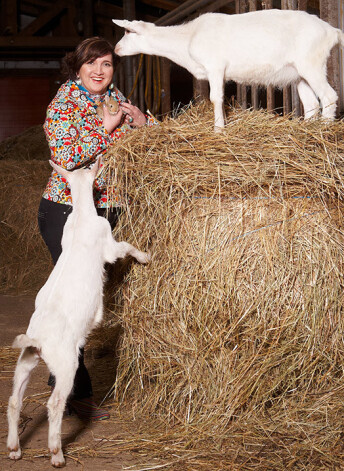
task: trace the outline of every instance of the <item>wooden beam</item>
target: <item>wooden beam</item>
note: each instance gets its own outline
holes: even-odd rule
[[[128,96],[132,89],[134,84],[134,60],[132,56],[124,58],[125,83],[125,96]],[[136,15],[135,8],[135,0],[123,0],[123,15],[125,19],[130,20],[134,20]]]
[[[145,87],[144,80],[145,80],[143,71],[141,70],[139,77],[139,85],[138,83],[139,91],[139,107],[142,112],[146,111],[145,106]]]
[[[269,85],[266,90],[267,104],[267,110],[272,112],[275,108],[275,98],[274,87],[270,85]],[[273,0],[263,0],[262,3],[263,9],[272,9],[273,7]]]
[[[296,116],[301,116],[302,113],[301,108],[302,105],[301,104],[299,96],[297,89],[297,86],[294,82],[291,86],[291,91],[292,103],[291,101],[292,110]]]
[[[76,19],[77,17],[77,10],[74,2],[70,2],[68,7],[67,18],[68,18],[67,22],[69,34],[68,35],[70,36],[75,35],[73,34],[78,35]]]
[[[299,95],[297,90],[297,86],[294,82],[294,84],[292,84],[290,88],[291,98],[291,109],[295,116],[301,116],[301,105]],[[288,8],[293,10],[297,10],[303,8],[307,2],[302,2],[302,0],[288,0]]]
[[[247,109],[247,88],[246,86],[239,83],[237,83],[237,101],[241,107],[243,109]],[[247,0],[235,0],[235,13],[237,14],[241,14],[246,12],[247,10]]]
[[[53,28],[53,36],[62,36],[66,35],[69,36],[78,35],[77,26],[75,19],[77,18],[77,13],[75,3],[70,0],[68,2],[68,7],[66,10],[66,14],[62,14],[60,17],[60,20],[57,26]]]
[[[24,50],[33,49],[52,49],[56,48],[61,49],[73,49],[80,41],[80,37],[59,37],[47,36],[41,37],[37,36],[27,37],[17,35],[15,36],[4,36],[0,37],[0,53],[1,49],[14,50],[19,48]],[[33,56],[36,52],[32,52]]]
[[[308,0],[299,0],[298,5],[298,10],[307,11],[307,6]]]
[[[208,12],[215,12],[219,10],[219,9],[229,5],[229,4],[233,4],[234,5],[235,0],[214,0],[216,1],[212,1],[212,3],[204,7],[199,9],[190,19],[193,17],[197,17],[200,13],[202,14]],[[234,11],[234,7],[233,5],[233,9]]]
[[[113,28],[118,28],[123,34],[123,29],[115,26],[111,19],[123,19],[124,17],[123,12],[123,8],[102,2],[95,2],[94,7],[94,12],[97,17],[97,21],[106,22],[112,25]],[[147,14],[141,13],[140,19],[145,20],[143,21],[153,22],[157,21],[157,18]]]
[[[332,50],[327,65],[327,72],[328,78],[330,85],[334,88],[339,96],[341,91],[340,80],[340,73],[339,66],[340,60],[339,51],[339,47],[337,44]],[[339,22],[339,15],[338,0],[320,0],[320,18],[326,21],[333,26],[338,28]]]
[[[271,112],[275,110],[275,98],[274,87],[270,85],[269,85],[266,90],[267,102],[267,110]]]
[[[159,8],[170,11],[176,8],[181,4],[177,2],[170,0],[141,0],[141,3],[151,6]]]
[[[291,105],[292,100],[291,93],[291,89],[290,85],[283,87],[283,114],[286,115],[290,114],[292,110],[292,103]],[[284,10],[288,10],[289,8],[289,0],[281,0],[281,9]]]
[[[20,3],[20,10],[21,14],[25,14],[31,16],[37,17],[45,10],[49,9],[51,6],[51,2],[50,2],[46,0],[36,0],[32,1],[28,0],[21,0]]]
[[[170,75],[171,63],[169,59],[165,58],[161,58],[161,111],[162,115],[167,115],[171,110],[171,96]]]
[[[46,9],[50,7],[51,5],[51,0],[21,0],[21,3],[24,7],[28,5],[30,6],[42,8]]]
[[[55,4],[48,10],[41,14],[38,18],[28,25],[28,26],[18,33],[21,36],[32,36],[40,30],[45,26],[46,26],[62,12],[66,9],[67,5],[67,0],[60,0]]]
[[[152,92],[150,84],[152,75],[152,62],[153,58],[154,57],[145,55],[144,57],[145,61],[145,74],[146,78],[145,97],[145,103],[146,107],[150,110],[152,110]]]
[[[187,0],[181,4],[181,5],[165,15],[157,20],[154,24],[161,26],[174,24],[179,21],[187,17],[196,10],[203,7],[211,2],[213,0]]]
[[[18,15],[17,6],[17,2],[12,0],[3,0],[2,5],[1,26],[1,30],[7,34],[17,34],[18,30],[18,25],[17,21]]]
[[[85,37],[92,37],[94,34],[94,17],[93,4],[93,0],[83,0],[83,12],[82,16],[83,28],[83,33]]]
[[[206,99],[209,99],[209,82],[206,80],[197,80],[194,76],[193,78],[193,95],[196,102],[196,103]]]
[[[253,109],[257,110],[259,107],[259,97],[258,86],[256,85],[252,85],[251,88],[251,104]],[[257,0],[249,0],[249,11],[256,11],[257,9]]]
[[[116,6],[115,6],[101,2],[100,3],[96,2],[94,6],[94,11],[97,16],[97,17],[102,16],[108,20],[113,26],[114,28],[114,24],[112,23],[112,19],[122,19],[123,17],[123,8]]]

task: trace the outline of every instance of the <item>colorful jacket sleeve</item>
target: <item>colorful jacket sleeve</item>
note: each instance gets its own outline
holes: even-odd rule
[[[80,110],[77,104],[70,102],[65,102],[53,101],[48,110],[44,127],[53,160],[60,165],[68,169],[74,168],[93,160],[100,154],[105,152],[111,142],[109,134],[101,124],[98,117],[87,108]]]

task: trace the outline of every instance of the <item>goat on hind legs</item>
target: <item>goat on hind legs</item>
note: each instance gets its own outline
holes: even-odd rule
[[[22,349],[15,371],[13,391],[8,404],[8,422],[9,428],[7,445],[10,451],[9,457],[14,460],[21,459],[21,453],[18,434],[18,425],[24,393],[32,371],[40,358],[44,360],[51,373],[55,376],[56,384],[48,403],[49,434],[48,444],[51,455],[51,463],[55,468],[65,465],[61,444],[61,424],[66,401],[72,389],[78,362],[79,349],[84,346],[86,338],[92,329],[102,320],[104,266],[106,262],[113,263],[119,258],[131,255],[141,263],[148,263],[149,255],[124,242],[117,242],[113,239],[110,224],[105,218],[97,215],[93,199],[93,184],[99,165],[98,161],[91,169],[80,169],[69,172],[50,162],[54,169],[69,181],[74,207],[64,227],[62,242],[62,252],[47,281],[36,296],[35,311],[32,316],[26,334],[18,335],[12,346]]]

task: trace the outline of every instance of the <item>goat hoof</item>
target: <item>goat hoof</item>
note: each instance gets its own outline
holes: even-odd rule
[[[52,462],[52,466],[56,468],[61,468],[65,466],[65,461],[61,462]]]
[[[19,448],[19,445],[14,445],[16,446],[8,446],[8,451],[13,452],[17,452]]]
[[[142,252],[137,259],[140,263],[145,264],[146,264],[151,260],[151,256],[150,253]]]
[[[65,466],[65,460],[62,452],[61,450],[57,453],[52,455],[51,459],[51,463],[53,467],[57,468],[61,468]]]
[[[19,448],[14,449],[16,450],[10,450],[9,457],[12,460],[16,461],[20,459],[21,459],[22,455],[21,453],[21,449]]]
[[[65,466],[65,461],[61,462],[52,462],[52,466],[56,468],[61,468]]]

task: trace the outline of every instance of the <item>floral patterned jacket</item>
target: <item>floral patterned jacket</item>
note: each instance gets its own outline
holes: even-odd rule
[[[132,130],[129,124],[125,124],[115,129],[110,135],[106,130],[96,112],[96,104],[88,95],[87,91],[74,82],[69,80],[61,86],[48,108],[45,122],[43,126],[50,149],[51,159],[59,165],[67,169],[72,169],[93,161],[100,155],[104,153],[113,142]],[[44,198],[55,202],[72,205],[70,188],[66,180],[53,170],[43,195]],[[108,195],[104,179],[100,176],[96,180],[94,186],[94,194],[95,206],[104,208],[108,206]],[[112,97],[119,102],[126,100],[119,90],[115,88],[111,92]],[[111,204],[119,207],[120,203],[115,194],[111,196]],[[147,120],[148,125],[158,124],[156,120],[148,115]]]

